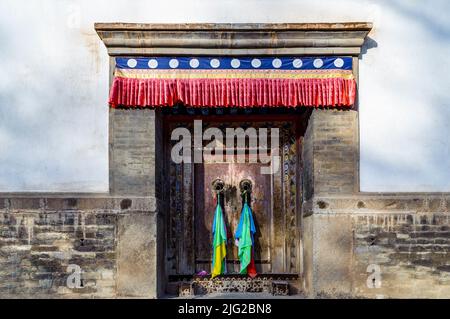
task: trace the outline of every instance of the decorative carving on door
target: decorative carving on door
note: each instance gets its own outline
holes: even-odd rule
[[[258,273],[279,274],[300,273],[299,249],[300,241],[299,226],[301,195],[301,167],[300,159],[301,135],[296,122],[283,120],[248,122],[229,121],[225,122],[211,121],[206,117],[203,121],[203,130],[214,126],[225,132],[225,128],[279,128],[280,135],[279,152],[281,158],[280,169],[274,174],[261,174],[260,167],[268,165],[263,163],[218,163],[213,161],[213,157],[205,157],[203,163],[175,163],[170,160],[170,149],[177,141],[170,141],[170,132],[177,127],[183,127],[193,132],[193,121],[171,121],[166,123],[166,163],[169,174],[168,186],[169,212],[167,219],[167,244],[166,255],[168,275],[191,275],[204,270],[210,273],[212,250],[212,238],[211,229],[215,205],[214,195],[216,184],[212,183],[219,179],[223,185],[222,207],[229,232],[234,235],[239,219],[242,206],[240,183],[246,179],[251,186],[251,205],[257,232],[255,236],[255,262]],[[234,238],[227,244],[227,273],[239,273],[239,263]],[[246,149],[247,154],[249,146],[247,142]],[[205,146],[211,141],[204,141]]]

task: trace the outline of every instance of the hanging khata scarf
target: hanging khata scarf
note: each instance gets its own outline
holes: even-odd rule
[[[250,207],[247,202],[248,193],[244,191],[243,195],[244,197],[244,202],[238,227],[236,231],[235,237],[237,242],[238,250],[238,255],[241,263],[240,272],[242,274],[247,274],[252,277],[254,277],[257,275],[254,261],[254,235],[256,231],[252,215],[252,211]]]
[[[226,273],[226,259],[225,261],[226,253],[227,231],[223,216],[223,212],[220,203],[220,198],[218,193],[217,196],[217,202],[212,229],[213,235],[213,251],[212,268],[211,279],[219,275]]]

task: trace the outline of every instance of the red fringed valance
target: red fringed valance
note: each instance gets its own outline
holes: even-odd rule
[[[328,58],[276,59],[270,58],[270,60],[258,59],[239,60],[230,58],[220,60],[216,58],[199,60],[194,58],[152,58],[133,59],[121,58],[116,61],[116,71],[110,94],[109,102],[111,106],[140,107],[172,106],[178,103],[194,107],[275,107],[284,106],[288,107],[307,106],[349,107],[354,104],[356,93],[356,85],[351,69],[351,58]]]
[[[303,79],[299,80],[261,79],[200,79],[196,80],[176,79],[134,79],[117,77],[114,81],[110,96],[110,103],[112,107],[120,105],[127,106],[172,106],[178,103],[195,107],[221,106],[225,107],[282,106],[294,107],[299,106],[352,106],[355,98],[355,81],[351,79]]]

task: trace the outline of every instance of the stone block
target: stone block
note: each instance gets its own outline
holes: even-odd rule
[[[117,287],[119,296],[134,297],[142,297],[155,298],[159,295],[158,285],[158,280],[162,279],[157,277],[162,265],[157,264],[158,256],[157,230],[158,218],[156,213],[129,213],[120,216],[118,220],[117,262]]]

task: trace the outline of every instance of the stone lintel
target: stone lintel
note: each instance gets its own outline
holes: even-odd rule
[[[95,28],[99,36],[105,44],[110,56],[132,55],[232,55],[346,55],[359,56],[365,38],[372,28],[372,24],[364,22],[350,22],[348,23],[296,23],[274,24],[146,24],[120,23],[96,23]]]

